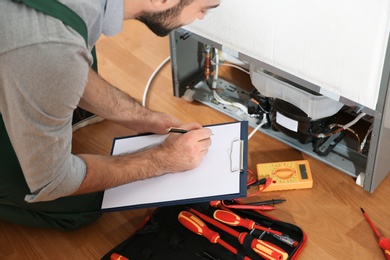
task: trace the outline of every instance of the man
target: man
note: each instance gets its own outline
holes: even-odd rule
[[[83,20],[88,29],[88,49],[81,35],[59,20],[27,6],[10,0],[0,0],[0,192],[0,218],[20,224],[65,229],[74,229],[90,223],[100,216],[99,210],[103,190],[123,184],[168,173],[185,171],[197,167],[211,144],[211,132],[197,123],[182,125],[179,120],[167,114],[146,109],[126,94],[110,85],[89,68],[93,62],[90,52],[101,34],[112,35],[120,32],[123,19],[136,19],[142,21],[157,35],[165,36],[173,29],[203,18],[208,9],[218,7],[220,0],[59,0]],[[148,132],[164,134],[166,128],[173,126],[193,130],[184,135],[170,134],[162,144],[139,152],[118,156],[101,156],[89,154],[71,155],[72,113],[77,106],[141,133]]]

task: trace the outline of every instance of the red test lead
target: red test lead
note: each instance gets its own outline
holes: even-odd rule
[[[277,209],[274,206],[270,205],[256,205],[238,204],[233,204],[227,205],[222,201],[221,203],[224,208],[221,207],[219,203],[218,204],[214,203],[216,205],[211,204],[211,206],[217,206],[222,209],[227,209],[225,208],[232,209],[251,210],[255,210],[268,211]]]
[[[250,210],[254,210],[267,211],[273,210],[277,209],[273,206],[271,205],[251,205],[241,204],[238,204],[234,205],[229,205],[226,207],[234,209]]]

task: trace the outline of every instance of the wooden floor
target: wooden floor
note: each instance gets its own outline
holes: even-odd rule
[[[308,235],[308,243],[298,259],[385,259],[378,245],[377,240],[361,212],[360,207],[364,208],[374,222],[384,235],[390,238],[390,177],[387,177],[374,193],[368,193],[354,183],[354,179],[325,164],[291,148],[259,132],[249,140],[249,169],[255,172],[257,163],[305,159],[309,160],[314,180],[313,189],[263,193],[255,199],[283,198],[287,200],[270,213],[281,220],[293,223],[302,228]],[[96,222],[82,229],[72,232],[64,232],[47,229],[23,227],[0,221],[0,259],[99,259],[107,252],[130,235],[144,218],[150,210],[142,210],[124,211],[105,214]],[[136,22],[125,22],[123,33],[113,38],[103,37],[98,44],[99,65],[101,75],[114,85],[129,93],[140,101],[149,77],[162,61],[169,56],[168,38],[159,38],[153,35],[140,24]],[[199,103],[189,103],[172,95],[171,70],[168,64],[158,74],[148,94],[147,107],[173,114],[185,122],[197,121],[204,125],[233,121],[232,119]],[[88,152],[109,155],[112,142],[112,138],[132,134],[131,131],[105,121],[100,123],[86,127],[75,132],[73,146],[74,152]],[[247,76],[239,73],[233,69],[227,71],[231,80],[248,81]]]

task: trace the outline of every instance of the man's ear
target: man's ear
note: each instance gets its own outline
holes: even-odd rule
[[[150,0],[151,5],[153,6],[156,11],[164,11],[173,7],[177,5],[180,1],[181,0]]]

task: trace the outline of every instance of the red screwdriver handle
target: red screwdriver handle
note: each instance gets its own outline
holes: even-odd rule
[[[219,221],[232,226],[240,226],[244,227],[248,229],[253,229],[255,222],[251,220],[241,218],[241,217],[234,213],[229,211],[223,210],[216,210],[214,213],[213,217]]]
[[[258,225],[252,220],[242,218],[236,214],[230,211],[222,210],[216,210],[213,215],[215,219],[226,224],[233,226],[239,226],[244,227],[250,230],[254,228],[257,229],[281,236],[283,235],[281,232],[277,231]]]
[[[201,235],[205,237],[212,243],[217,243],[218,240],[220,236],[217,232],[213,231],[207,227],[205,223],[196,216],[193,214],[187,211],[183,211],[179,213],[178,218],[179,222],[185,226],[186,228],[195,233],[199,235]]]
[[[389,239],[385,238],[386,237],[381,237],[379,240],[379,245],[382,249],[385,255],[387,260],[390,260],[390,243]]]

